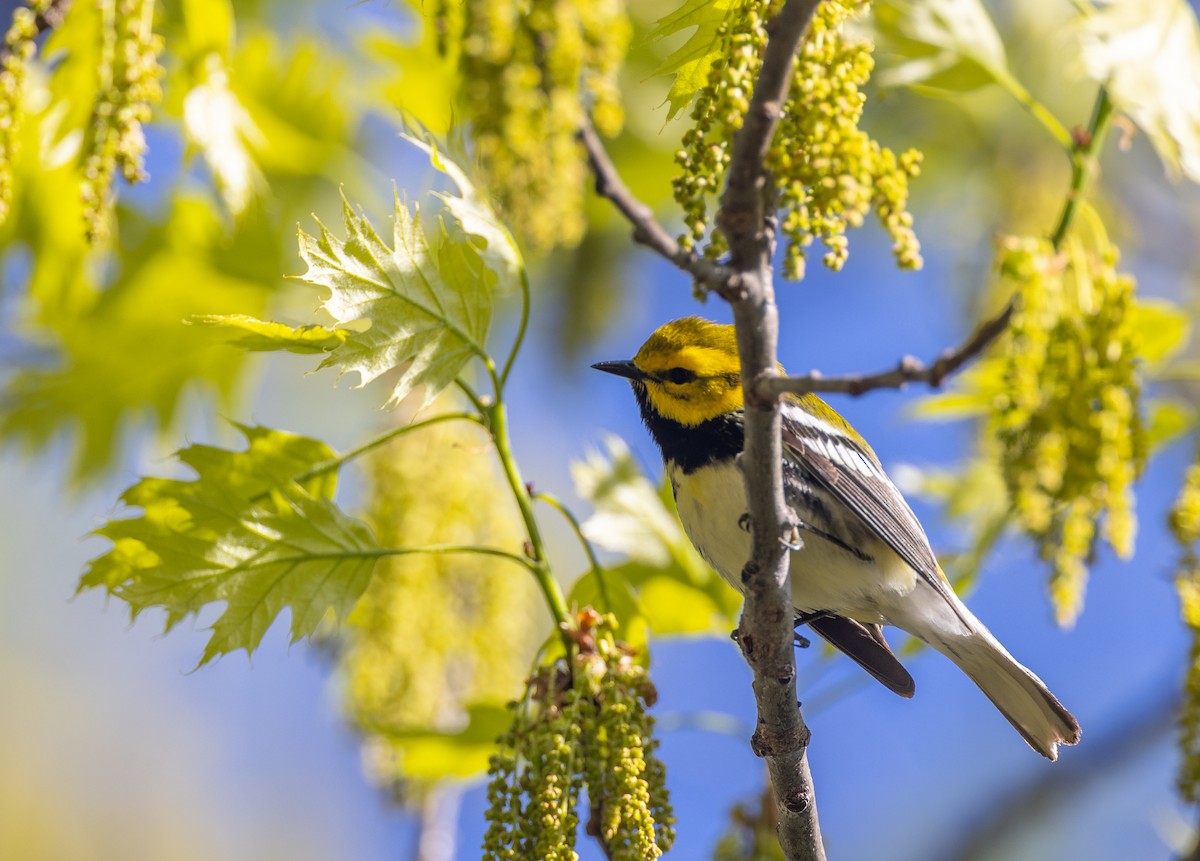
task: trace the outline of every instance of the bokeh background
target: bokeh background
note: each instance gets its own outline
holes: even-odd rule
[[[131,624],[125,608],[95,592],[73,595],[80,570],[107,545],[87,534],[117,513],[116,494],[140,475],[170,470],[169,452],[193,440],[234,444],[225,417],[305,433],[345,450],[381,424],[381,389],[355,390],[298,357],[255,358],[225,403],[197,386],[164,434],[131,416],[114,466],[82,484],[71,479],[73,440],[67,428],[34,451],[8,444],[0,457],[0,857],[34,861],[240,859],[415,859],[417,822],[364,779],[357,740],[343,718],[329,660],[303,643],[288,647],[285,621],[276,623],[251,661],[239,653],[192,672],[206,638],[204,617],[160,637],[162,620],[149,613]],[[817,649],[797,653],[821,819],[831,857],[913,859],[1167,859],[1189,841],[1195,814],[1176,800],[1174,713],[1190,647],[1171,580],[1177,555],[1163,523],[1194,444],[1179,440],[1155,455],[1138,488],[1138,554],[1126,564],[1101,553],[1093,570],[1084,613],[1072,631],[1057,629],[1045,592],[1045,569],[1028,543],[1010,537],[992,555],[968,603],[1015,655],[1033,668],[1080,719],[1084,740],[1052,766],[1029,750],[968,680],[939,655],[922,653],[908,659],[919,691],[910,702],[868,683],[847,660],[825,660]],[[913,205],[927,265],[918,274],[895,271],[884,234],[870,226],[852,235],[850,263],[838,276],[814,264],[802,285],[780,285],[781,359],[788,368],[833,373],[886,368],[906,353],[928,358],[961,339],[975,318],[995,232],[1048,224],[1066,183],[1066,163],[1002,94],[982,95],[971,110],[889,92],[867,114],[876,134],[897,149],[940,128],[941,151],[931,151]],[[593,361],[630,358],[654,326],[694,312],[728,323],[731,315],[718,299],[698,306],[686,279],[645,250],[630,248],[620,225],[611,224],[590,256],[559,255],[537,265],[530,341],[515,370],[511,410],[517,454],[528,479],[578,505],[568,468],[608,431],[622,436],[652,476],[661,469],[625,384],[587,369]],[[731,806],[757,797],[764,771],[746,746],[754,708],[747,671],[732,643],[717,639],[673,639],[652,644],[662,748],[679,823],[677,858],[705,858],[726,827]],[[1143,140],[1127,151],[1106,150],[1101,183],[1125,250],[1123,267],[1137,275],[1142,292],[1193,307],[1198,203],[1193,187],[1170,184]],[[891,469],[953,467],[971,452],[971,426],[915,420],[911,411],[925,393],[880,391],[858,399],[833,398]],[[283,51],[316,32],[355,80],[355,48],[369,34],[404,40],[411,25],[406,7],[395,3],[261,4],[246,7],[273,23]],[[385,212],[392,178],[415,200],[431,177],[420,156],[397,139],[395,114],[366,112],[351,135],[354,151],[370,166],[346,181],[373,214]],[[1058,14],[1019,4],[1000,15],[1015,61],[1041,95],[1082,124],[1089,103],[1060,82],[1049,56]],[[122,192],[124,202],[153,216],[163,212],[168,187],[206,181],[203,168],[184,161],[179,129],[167,123],[151,132],[150,186]],[[0,359],[9,371],[39,358],[35,344],[16,327],[28,261],[8,255],[0,291]],[[634,76],[631,151],[669,150],[679,128],[667,124],[653,78]],[[470,786],[461,798],[455,858],[477,858],[485,804],[481,787]],[[960,549],[965,536],[930,503],[914,502],[936,549]],[[583,572],[571,535],[552,530],[550,539],[561,573]],[[332,224],[337,212],[332,183],[313,197],[312,209]],[[500,307],[497,342],[512,328],[516,306]],[[362,483],[350,475],[339,496],[350,509]],[[651,160],[638,186],[667,180]],[[289,307],[316,305],[297,287]],[[294,256],[283,272],[303,271]],[[582,857],[600,857],[585,840]]]

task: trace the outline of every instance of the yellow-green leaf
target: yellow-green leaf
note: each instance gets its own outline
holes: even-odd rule
[[[1116,0],[1079,19],[1083,38],[1083,62],[1089,76],[1106,86],[1116,110],[1128,115],[1146,134],[1172,177],[1178,178],[1181,174],[1194,182],[1200,182],[1200,32],[1195,13],[1185,0]]]
[[[684,44],[670,54],[656,71],[657,75],[675,75],[668,96],[669,118],[673,118],[686,107],[698,90],[706,85],[710,69],[719,56],[718,45],[718,31],[728,12],[745,4],[749,0],[688,0],[677,11],[659,20],[649,38],[660,39],[692,27],[697,28]]]
[[[125,505],[141,509],[140,515],[110,521],[94,533],[112,541],[113,549],[91,561],[80,582],[80,589],[102,588],[129,604],[133,616],[153,607],[165,610],[167,629],[215,602],[223,605],[199,664],[241,648],[251,653],[283,609],[290,608],[292,641],[310,635],[328,613],[343,620],[366,588],[377,557],[376,546],[366,525],[342,513],[332,502],[335,478],[327,473],[304,479],[334,455],[322,442],[265,428],[239,426],[249,445],[241,453],[197,444],[179,453],[179,460],[197,473],[193,480],[144,478],[121,495]]]
[[[979,0],[922,0],[915,2],[900,0],[878,0],[873,5],[873,23],[881,54],[893,56],[895,61],[885,66],[876,77],[878,84],[889,87],[908,86],[927,91],[967,91],[992,82],[998,77],[1008,74],[1004,46],[987,11]]]
[[[330,329],[317,325],[294,327],[281,323],[261,320],[248,315],[236,314],[232,315],[197,315],[192,318],[192,322],[233,330],[230,339],[232,343],[252,351],[267,351],[284,350],[295,353],[308,354],[328,352],[346,341],[347,331],[342,329]]]

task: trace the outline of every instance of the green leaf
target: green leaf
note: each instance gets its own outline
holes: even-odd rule
[[[1158,365],[1176,356],[1186,345],[1190,336],[1191,320],[1187,312],[1168,300],[1139,300],[1132,308],[1132,324],[1138,340],[1140,357],[1151,366]]]
[[[729,11],[745,4],[749,0],[688,0],[677,11],[659,20],[650,35],[650,39],[660,39],[692,27],[697,28],[683,45],[671,53],[655,71],[656,75],[675,75],[668,96],[669,108],[668,119],[673,118],[688,105],[698,90],[706,85],[710,69],[719,56],[717,33]]]
[[[257,154],[267,148],[267,139],[231,88],[228,69],[220,53],[213,51],[196,63],[195,78],[183,101],[183,128],[189,145],[199,149],[228,210],[239,216],[266,187],[266,181],[257,161]]]
[[[77,481],[92,479],[113,462],[123,435],[138,424],[148,422],[156,431],[170,427],[185,396],[194,389],[216,394],[227,402],[245,360],[242,354],[222,348],[210,330],[184,325],[188,317],[223,312],[261,312],[270,286],[221,270],[219,260],[223,244],[222,227],[206,202],[181,197],[165,224],[147,229],[138,248],[125,248],[116,280],[102,292],[90,284],[70,281],[86,277],[79,269],[63,280],[62,293],[51,280],[68,274],[62,271],[63,260],[38,259],[34,277],[44,313],[35,334],[48,353],[49,361],[15,371],[0,394],[0,435],[40,450],[68,431],[78,440],[72,470]],[[64,296],[66,289],[77,290],[76,299]]]
[[[623,583],[633,590],[638,614],[655,634],[727,634],[733,625],[741,597],[704,562],[686,536],[673,510],[670,491],[661,493],[641,471],[622,439],[611,435],[604,440],[605,452],[591,451],[583,462],[572,463],[572,474],[578,494],[594,504],[596,511],[583,525],[584,534],[599,547],[623,554],[629,561],[608,570],[608,584]],[[573,600],[604,608],[595,583],[587,594],[572,592]],[[610,591],[620,623],[627,624],[622,610],[628,598]]]
[[[331,500],[336,478],[328,473],[297,484],[296,479],[332,457],[334,452],[318,441],[265,428],[237,426],[249,442],[246,451],[236,452],[197,444],[179,453],[179,460],[196,471],[192,481],[145,477],[121,495],[125,505],[143,509],[140,516],[112,520],[95,532],[113,542],[112,550],[91,561],[80,582],[80,589],[102,588],[129,604],[133,617],[152,606],[165,610],[167,630],[214,602],[225,606],[213,625],[199,665],[240,648],[251,654],[281,611],[290,607],[292,642],[311,634],[328,612],[344,620],[368,584],[378,550],[366,525],[342,513]]]
[[[285,350],[289,352],[304,354],[325,353],[344,343],[347,335],[346,330],[340,329],[331,330],[318,325],[291,327],[283,323],[264,321],[248,315],[235,314],[231,315],[198,315],[191,318],[193,322],[215,327],[230,329],[242,334],[231,335],[231,343],[252,351],[266,351]]]
[[[881,68],[875,79],[883,87],[910,86],[931,94],[941,91],[965,92],[990,83],[1008,74],[1004,46],[992,20],[979,0],[923,0],[913,3],[902,0],[879,0],[874,5],[873,26],[880,53],[893,55],[894,61]]]
[[[520,252],[512,235],[498,218],[459,165],[439,152],[431,137],[404,134],[400,136],[429,155],[431,166],[452,180],[459,190],[459,195],[441,193],[435,194],[457,221],[462,230],[473,240],[472,244],[481,259],[490,279],[495,279],[492,288],[504,294],[518,289],[523,275],[523,264]]]
[[[397,760],[395,768],[388,771],[418,783],[433,783],[455,778],[462,779],[475,778],[487,771],[489,759],[496,751],[496,741],[508,728],[512,720],[512,712],[499,705],[473,704],[466,707],[467,723],[459,732],[439,732],[427,730],[398,730],[385,727],[368,727],[370,731],[387,744]]]
[[[1147,445],[1153,451],[1171,442],[1194,428],[1197,423],[1197,414],[1194,406],[1183,400],[1174,398],[1161,398],[1151,401],[1148,407],[1148,417],[1146,423],[1146,437]]]
[[[384,244],[364,215],[355,213],[343,197],[347,240],[338,239],[322,224],[319,238],[300,232],[300,253],[309,268],[301,277],[310,283],[328,288],[331,295],[321,304],[339,326],[350,326],[345,342],[333,348],[320,366],[358,372],[361,386],[389,371],[402,368],[387,403],[392,407],[420,385],[423,389],[421,407],[427,404],[458,375],[470,357],[487,358],[485,343],[492,312],[492,289],[510,290],[524,278],[521,257],[511,236],[476,193],[464,172],[424,140],[407,138],[430,155],[432,165],[458,185],[460,195],[437,195],[450,219],[438,218],[430,234],[416,209],[395,198],[393,247]]]
[[[1087,75],[1106,86],[1116,110],[1128,115],[1146,134],[1163,161],[1169,175],[1176,179],[1181,175],[1200,183],[1200,32],[1195,13],[1185,0],[1117,0],[1080,19],[1083,41],[1082,56]]]

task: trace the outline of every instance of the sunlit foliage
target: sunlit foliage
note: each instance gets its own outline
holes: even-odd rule
[[[450,774],[467,778],[483,772],[497,730],[486,722],[520,691],[534,645],[536,626],[534,589],[526,571],[514,563],[492,557],[458,554],[397,557],[383,561],[342,635],[339,663],[347,713],[367,737],[371,774],[385,784],[400,784],[407,796]],[[484,430],[473,422],[445,421],[399,439],[371,456],[368,465],[370,488],[367,516],[379,541],[388,546],[473,545],[505,548],[519,553],[524,536],[516,509],[506,494]],[[472,719],[484,725],[482,738],[472,733]]]
[[[778,184],[782,232],[786,239],[784,276],[802,279],[807,248],[817,238],[828,248],[822,261],[833,270],[840,270],[848,257],[847,228],[860,226],[873,209],[893,238],[896,261],[903,268],[919,268],[922,262],[907,206],[908,180],[918,172],[920,157],[914,150],[898,156],[857,128],[866,98],[860,90],[873,68],[870,42],[847,35],[847,22],[867,8],[862,0],[825,0],[818,7],[793,71],[793,85],[767,162]],[[718,257],[727,248],[722,232],[711,223],[710,207],[723,186],[731,152],[732,136],[740,128],[762,61],[762,51],[767,39],[766,23],[782,4],[751,2],[713,5],[689,4],[662,32],[698,23],[696,39],[708,33],[701,19],[711,24],[715,15],[724,14],[711,34],[706,80],[697,90],[690,116],[694,124],[687,130],[676,159],[681,171],[674,184],[676,199],[684,211],[687,230],[681,238],[687,246],[704,244],[705,254]],[[680,73],[672,92],[673,106],[685,105],[692,95],[680,89],[679,80],[694,80],[702,70],[693,59],[683,57],[663,69]]]

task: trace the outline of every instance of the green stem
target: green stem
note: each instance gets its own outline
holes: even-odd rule
[[[470,385],[460,377],[454,380],[456,386],[479,412],[480,416],[486,416],[489,406],[484,401],[482,397],[478,395]]]
[[[519,326],[511,349],[499,377],[499,385],[501,389],[506,385],[515,360],[524,340],[528,328],[531,306],[531,291],[526,271],[522,266],[521,273],[521,284],[522,302]]]
[[[527,567],[533,572],[555,622],[561,631],[568,654],[572,653],[570,639],[563,627],[567,621],[568,614],[565,601],[558,584],[553,577],[546,561],[545,544],[533,512],[531,492],[522,479],[511,449],[507,421],[507,412],[501,396],[502,384],[493,362],[489,358],[485,365],[492,379],[497,401],[485,407],[484,414],[491,432],[498,457],[514,498],[517,504],[529,538],[531,562]]]
[[[293,480],[301,484],[311,479],[340,469],[344,464],[369,452],[385,444],[398,437],[419,429],[450,420],[463,420],[482,423],[482,415],[466,412],[441,413],[428,419],[391,429],[369,441],[336,457],[325,461],[295,476]]]
[[[1087,128],[1073,145],[1071,150],[1072,172],[1070,185],[1057,223],[1050,237],[1053,248],[1059,250],[1069,230],[1077,210],[1078,203],[1090,179],[1097,154],[1100,150],[1112,121],[1113,109],[1107,87],[1103,85],[1099,90]]]
[[[1073,152],[1074,142],[1070,132],[1046,107],[1036,100],[1022,84],[1005,69],[988,69],[995,81],[1005,90],[1043,126],[1046,130],[1069,154]]]
[[[596,578],[601,600],[604,605],[605,612],[613,612],[613,607],[608,588],[607,573],[599,561],[590,542],[584,534],[581,525],[575,516],[562,501],[552,494],[540,492],[533,495],[534,499],[544,502],[557,510],[568,522],[578,538],[588,560],[592,572]]]

